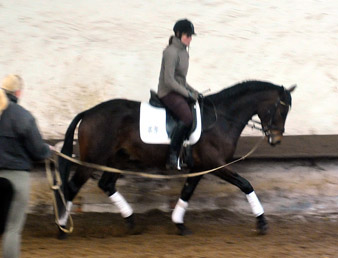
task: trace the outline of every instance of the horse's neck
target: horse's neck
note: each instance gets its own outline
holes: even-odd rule
[[[229,110],[230,113],[245,124],[256,114],[257,114],[257,110],[259,102],[258,98],[254,98],[247,96],[241,98],[237,100],[235,99],[232,103]]]
[[[258,105],[260,101],[259,95],[254,97],[249,95],[229,100],[229,103],[224,103],[218,106],[218,110],[224,110],[225,114],[226,114],[223,119],[225,119],[224,123],[231,123],[231,125],[228,129],[232,135],[234,135],[239,138],[240,135],[244,129],[249,120],[257,113]]]

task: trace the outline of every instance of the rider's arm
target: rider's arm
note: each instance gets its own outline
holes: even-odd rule
[[[178,57],[176,53],[172,51],[164,51],[163,55],[164,67],[164,83],[174,91],[186,97],[189,97],[189,93],[185,86],[178,83],[175,78],[175,73],[176,65],[178,61]]]
[[[189,91],[193,92],[197,92],[195,93],[198,94],[200,93],[192,87],[187,83],[186,82],[186,87]]]

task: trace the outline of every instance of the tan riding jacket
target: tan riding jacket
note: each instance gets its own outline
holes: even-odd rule
[[[174,91],[186,97],[190,96],[189,95],[189,91],[195,91],[186,81],[186,76],[188,71],[189,63],[189,55],[184,44],[177,37],[173,37],[173,41],[163,52],[161,68],[158,87],[158,96],[161,98],[165,96],[172,91]]]

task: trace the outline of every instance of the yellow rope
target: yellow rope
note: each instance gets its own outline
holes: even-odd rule
[[[231,162],[209,170],[192,173],[185,174],[171,175],[160,175],[152,174],[141,172],[122,170],[105,166],[95,164],[82,161],[75,159],[57,151],[55,151],[55,155],[57,155],[78,165],[84,166],[98,170],[107,172],[125,174],[139,176],[149,178],[158,179],[162,179],[185,178],[192,177],[204,175],[218,170],[245,159],[255,151],[261,143],[264,138],[264,135],[249,152],[245,155],[240,158],[235,160]],[[61,200],[66,208],[66,202],[63,194],[60,187],[62,183],[59,172],[55,165],[55,174],[56,184],[54,184],[53,176],[50,167],[50,161],[54,162],[56,161],[52,159],[50,159],[45,161],[46,167],[46,171],[47,177],[50,187],[54,191],[58,191],[61,197]],[[59,216],[56,201],[55,195],[53,193],[53,205],[55,212],[55,221],[58,226],[63,232],[68,233],[72,233],[73,229],[73,221],[71,215],[69,210],[69,229],[62,227],[59,223]]]
[[[258,147],[264,138],[264,135],[249,152],[245,155],[240,158],[235,160],[231,162],[220,166],[209,170],[192,173],[173,175],[162,175],[152,174],[141,172],[130,171],[126,170],[122,170],[110,167],[100,165],[86,162],[75,159],[57,151],[54,153],[57,155],[74,163],[79,165],[84,166],[98,170],[107,172],[123,174],[139,176],[148,178],[159,179],[164,179],[183,178],[199,176],[207,174],[228,166],[237,162],[243,160],[253,153]]]
[[[59,172],[55,167],[55,173],[56,184],[54,184],[54,181],[52,172],[50,166],[50,160],[46,160],[45,163],[47,179],[49,183],[50,187],[53,191],[57,191],[60,194],[62,202],[66,208],[66,202],[63,194],[60,187],[61,187],[62,183]],[[54,193],[52,194],[53,200],[53,205],[55,213],[55,222],[59,228],[59,229],[68,234],[72,233],[73,231],[73,221],[71,216],[70,211],[68,211],[69,215],[69,229],[62,227],[59,223],[59,218],[58,209],[56,201],[55,195]],[[54,160],[51,161],[55,162]]]

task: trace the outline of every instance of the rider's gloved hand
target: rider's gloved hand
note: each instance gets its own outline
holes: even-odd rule
[[[189,91],[189,99],[193,101],[194,102],[196,102],[198,99],[198,95],[200,94],[196,91]]]

